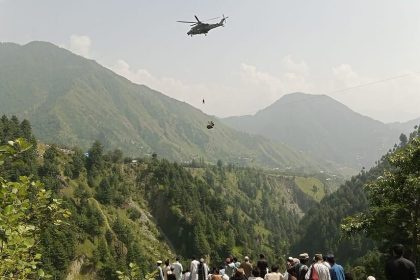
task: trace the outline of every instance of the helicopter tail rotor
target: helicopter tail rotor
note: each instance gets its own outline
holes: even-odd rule
[[[224,26],[224,23],[227,21],[225,20],[229,17],[225,17],[223,13],[223,16],[220,22],[221,25]]]

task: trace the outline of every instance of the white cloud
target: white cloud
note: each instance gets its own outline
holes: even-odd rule
[[[220,85],[187,82],[169,77],[160,77],[151,73],[145,69],[133,69],[125,60],[118,60],[110,69],[123,76],[135,83],[146,85],[180,101],[184,101],[210,114],[221,116],[248,114],[254,113],[259,110],[269,105],[285,94],[296,91],[310,92],[311,87],[307,80],[309,69],[305,61],[295,59],[290,56],[286,56],[282,61],[284,71],[275,75],[258,70],[256,66],[244,63],[238,68],[242,83],[234,87],[235,88],[225,85]],[[206,99],[205,107],[201,103],[202,97]]]
[[[87,58],[90,58],[90,53],[92,42],[92,41],[89,36],[74,34],[70,36],[70,43],[69,50],[77,54]]]
[[[336,83],[336,85],[348,87],[354,86],[362,82],[359,76],[352,68],[349,64],[342,64],[340,65],[332,68],[332,72],[334,80]]]
[[[255,111],[262,108],[264,106],[267,106],[278,99],[285,94],[293,92],[313,92],[314,88],[312,84],[308,81],[309,73],[309,68],[304,60],[296,60],[291,55],[287,55],[282,60],[281,67],[283,70],[276,75],[258,70],[256,66],[243,63],[241,65],[241,77],[243,82],[250,86],[255,86],[254,90],[251,94],[257,95],[256,98],[260,101],[256,104],[262,104],[263,106],[255,109]]]
[[[290,56],[286,56],[282,61],[281,65],[283,70],[276,75],[262,71],[253,65],[242,63],[238,69],[242,82],[233,87],[219,84],[193,83],[170,77],[160,77],[145,69],[133,69],[125,60],[119,60],[110,69],[136,83],[144,84],[180,101],[184,101],[202,110],[207,113],[219,116],[240,115],[253,113],[269,105],[285,94],[297,91],[312,93],[324,93],[347,105],[355,111],[382,121],[406,120],[419,117],[420,113],[418,106],[420,102],[420,95],[417,90],[420,86],[420,75],[407,72],[407,77],[363,86],[359,86],[373,81],[382,80],[378,77],[363,77],[349,64],[345,63],[332,67],[329,75],[323,80],[323,84],[317,83],[310,74],[309,68],[305,61],[294,59]],[[206,100],[206,105],[201,104],[202,97]],[[338,91],[349,87],[349,90]]]
[[[306,62],[302,59],[299,61],[291,55],[286,55],[282,60],[282,66],[289,72],[293,72],[301,74],[306,74],[309,72],[309,68]]]

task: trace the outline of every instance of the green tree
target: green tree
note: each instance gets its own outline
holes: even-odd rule
[[[75,151],[71,158],[72,158],[72,178],[75,179],[79,177],[84,167],[85,163],[85,157],[81,150],[79,149],[75,149]]]
[[[102,203],[104,204],[108,204],[112,201],[113,195],[113,191],[112,189],[108,178],[104,178],[99,185],[97,192],[96,198]]]
[[[401,145],[401,146],[405,146],[408,142],[408,139],[406,135],[402,133],[403,134],[400,134],[399,138]]]
[[[369,183],[365,186],[369,203],[368,208],[365,212],[346,218],[342,226],[342,230],[349,234],[356,232],[365,232],[370,237],[380,242],[383,252],[387,249],[394,243],[401,243],[410,249],[411,259],[418,264],[419,249],[420,221],[419,216],[420,210],[420,130],[411,135],[409,142],[404,146],[388,156],[388,160],[392,167],[387,170],[373,182]]]
[[[86,163],[88,172],[89,174],[94,176],[103,169],[104,164],[103,153],[104,149],[102,144],[98,141],[95,141],[90,149],[89,149]]]
[[[41,232],[48,227],[52,225],[57,226],[63,223],[63,219],[70,217],[70,212],[61,206],[61,200],[54,199],[51,192],[46,190],[41,182],[33,182],[27,177],[22,176],[16,182],[8,181],[0,177],[0,220],[1,246],[0,257],[2,260],[0,263],[0,277],[10,279],[25,279],[40,278],[45,276],[40,262],[42,256],[40,250]],[[9,141],[8,145],[0,147],[0,165],[3,160],[26,150],[30,149],[31,145],[21,138],[14,141]]]
[[[123,162],[123,153],[120,149],[116,149],[111,152],[110,153],[110,158],[113,163],[119,163]]]
[[[20,127],[22,133],[21,137],[22,137],[28,140],[29,141],[31,141],[33,138],[31,125],[29,121],[25,119],[21,122]]]

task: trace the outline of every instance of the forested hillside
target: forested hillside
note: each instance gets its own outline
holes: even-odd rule
[[[143,85],[134,84],[93,61],[74,54],[69,51],[46,42],[32,42],[23,46],[11,43],[0,43],[0,113],[17,116],[31,120],[35,135],[44,142],[70,146],[78,146],[86,150],[94,140],[99,140],[108,149],[121,149],[129,156],[149,156],[154,153],[169,160],[186,161],[202,158],[206,161],[215,163],[219,159],[231,163],[248,166],[262,166],[287,170],[291,169],[312,172],[327,168],[322,161],[316,161],[295,150],[277,142],[268,140],[260,136],[253,136],[233,130],[197,109],[187,104],[168,97]],[[209,130],[205,127],[210,120],[216,121],[214,129]]]
[[[98,141],[91,146],[87,157],[78,149],[71,150],[40,144],[22,154],[21,160],[7,162],[0,168],[1,176],[14,181],[18,175],[30,175],[44,183],[46,188],[64,200],[64,206],[72,213],[69,223],[64,230],[47,227],[42,233],[40,248],[44,271],[61,278],[69,274],[101,279],[116,279],[115,270],[125,270],[129,262],[139,264],[143,275],[149,271],[156,259],[173,258],[175,253],[187,258],[193,255],[206,256],[214,264],[221,262],[227,254],[255,256],[262,251],[273,260],[285,257],[278,254],[287,252],[301,216],[317,203],[296,185],[296,176],[264,171],[252,168],[239,168],[219,161],[216,166],[197,162],[185,166],[156,157],[132,160],[124,157],[120,150],[106,152]],[[25,137],[35,144],[28,121],[19,122],[15,116],[10,119],[3,116],[0,127],[1,145],[13,138]]]
[[[320,204],[308,211],[299,224],[299,236],[292,246],[292,252],[300,252],[306,250],[311,253],[320,252],[333,252],[340,262],[353,265],[356,274],[366,277],[369,273],[379,277],[383,275],[384,262],[389,255],[389,248],[396,243],[403,243],[407,249],[407,256],[418,263],[420,249],[419,242],[419,232],[418,199],[420,192],[418,185],[420,165],[420,130],[416,124],[414,131],[409,136],[401,135],[400,144],[390,151],[378,161],[376,166],[368,171],[362,170],[359,175],[354,176],[334,193],[321,200]]]

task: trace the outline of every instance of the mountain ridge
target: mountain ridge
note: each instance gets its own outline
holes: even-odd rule
[[[345,105],[326,95],[314,95],[302,93],[292,93],[284,96],[265,108],[252,115],[230,117],[221,119],[225,123],[236,129],[250,133],[264,136],[270,139],[280,141],[297,149],[305,152],[318,159],[325,159],[343,166],[351,167],[357,170],[364,166],[372,166],[375,161],[398,141],[398,137],[401,132],[394,126],[388,125],[353,111]],[[404,132],[408,132],[411,128],[404,127]]]
[[[190,105],[167,96],[146,86],[135,84],[93,61],[74,54],[67,50],[50,43],[35,41],[22,46],[12,43],[0,43],[0,98],[5,101],[0,104],[0,113],[10,115],[14,114],[31,121],[36,136],[45,142],[62,144],[69,146],[80,146],[85,149],[95,140],[99,140],[108,148],[119,148],[131,156],[146,156],[155,153],[171,160],[184,161],[201,158],[213,162],[221,159],[227,162],[243,165],[256,165],[286,169],[319,169],[322,164],[296,151],[274,141],[236,131],[216,121],[216,128],[208,131],[205,126],[212,118]]]

